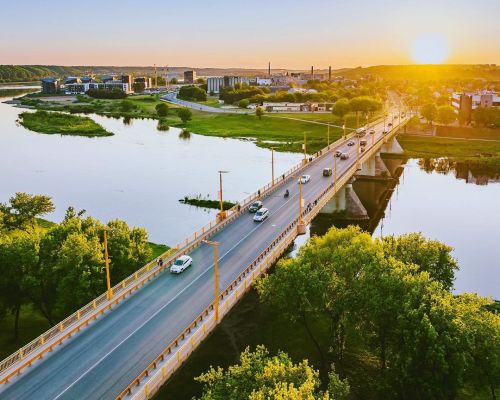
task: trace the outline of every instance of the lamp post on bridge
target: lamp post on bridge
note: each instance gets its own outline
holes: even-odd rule
[[[330,143],[330,123],[328,123],[327,134],[327,145],[329,149]]]
[[[306,164],[307,162],[307,135],[305,131],[304,133],[304,141],[302,146],[303,148],[304,156],[303,163]]]
[[[220,170],[218,171],[219,175],[219,186],[220,184],[219,193],[220,211],[217,216],[219,221],[225,219],[226,215],[223,205],[222,183],[222,174],[227,173],[230,171],[226,171]]]
[[[274,153],[275,147],[271,147],[272,171],[272,186],[274,186],[275,182],[275,177],[274,160]]]
[[[109,259],[107,243],[107,233],[110,228],[106,226],[104,228],[104,242],[105,264],[106,276],[107,292],[107,296],[108,300],[111,300],[113,296],[113,291],[111,285],[110,278]]]
[[[212,246],[214,250],[214,309],[216,325],[219,321],[219,285],[218,262],[218,249],[220,242],[204,240],[202,242]]]
[[[304,201],[302,197],[302,182],[301,177],[298,178],[299,192],[299,198],[298,219],[297,232],[300,236],[300,234],[305,234],[306,230],[306,228],[302,215],[302,211],[304,203]]]
[[[335,153],[333,152],[332,152],[334,159],[334,174],[333,172],[334,180],[334,192],[336,191],[337,177],[337,157]]]

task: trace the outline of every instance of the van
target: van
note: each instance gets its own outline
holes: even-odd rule
[[[365,135],[366,133],[366,127],[361,127],[356,130],[356,136],[361,137]]]
[[[323,176],[327,177],[332,175],[332,169],[330,168],[324,168],[323,171]]]

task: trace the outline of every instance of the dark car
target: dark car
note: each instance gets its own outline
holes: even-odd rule
[[[258,211],[259,209],[263,207],[263,203],[260,201],[256,201],[250,205],[249,208],[249,212],[254,213]]]

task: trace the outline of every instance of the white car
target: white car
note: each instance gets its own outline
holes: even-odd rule
[[[269,210],[266,208],[260,208],[255,214],[253,218],[253,220],[257,222],[261,222],[265,220],[269,215]]]
[[[301,183],[304,184],[310,181],[311,177],[310,175],[302,175],[300,179]]]
[[[341,160],[345,160],[349,158],[349,154],[345,152],[343,153],[342,153],[341,157],[340,155]]]
[[[173,264],[170,269],[170,272],[178,274],[182,272],[187,268],[192,265],[193,260],[190,256],[184,255],[180,257],[173,263]]]
[[[349,146],[354,146],[355,142],[354,141],[350,141],[346,144]]]

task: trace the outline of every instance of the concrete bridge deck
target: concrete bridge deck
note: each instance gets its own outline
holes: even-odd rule
[[[178,338],[190,324],[212,304],[213,298],[214,277],[213,248],[201,242],[187,253],[193,258],[193,265],[180,275],[170,274],[167,269],[159,272],[139,289],[125,294],[124,299],[91,321],[89,326],[74,331],[71,337],[54,346],[25,368],[21,369],[17,366],[26,360],[27,356],[21,353],[13,363],[1,373],[0,399],[111,399],[116,397],[147,368],[153,360]],[[261,224],[252,221],[253,214],[246,212],[240,213],[219,230],[210,235],[210,240],[220,241],[219,254],[220,289],[226,288],[266,249],[286,232],[290,232],[290,224],[297,219],[299,207],[297,176],[308,173],[312,177],[309,183],[302,185],[303,196],[305,205],[321,200],[310,212],[307,221],[319,211],[319,207],[335,193],[338,187],[332,187],[334,177],[322,177],[322,171],[326,166],[333,169],[334,159],[333,152],[339,149],[350,154],[350,158],[346,160],[337,159],[337,181],[346,182],[356,171],[357,146],[347,146],[348,139],[339,142],[281,182],[278,190],[272,191],[262,199],[271,216]],[[366,159],[380,149],[386,140],[394,136],[397,127],[386,136],[382,135],[383,123],[379,123],[373,128],[377,131],[373,139],[367,133],[368,145],[361,157]],[[7,381],[6,377],[13,369],[19,372]],[[287,199],[282,196],[287,188],[291,193]],[[148,387],[140,398],[148,398]],[[61,334],[67,328],[61,325]],[[295,231],[288,239],[295,237]]]

